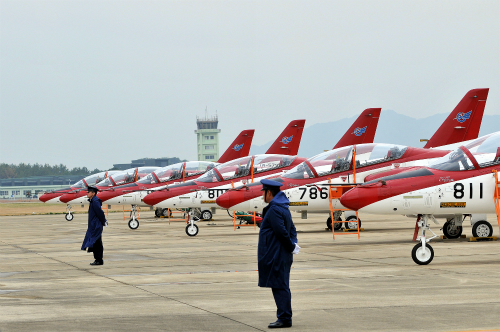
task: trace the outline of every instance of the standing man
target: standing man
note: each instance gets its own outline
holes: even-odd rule
[[[263,197],[266,203],[270,203],[263,210],[263,218],[259,234],[258,251],[258,260],[259,286],[272,288],[272,292],[274,297],[277,308],[277,321],[269,324],[268,328],[283,328],[292,326],[291,293],[289,287],[290,272],[293,259],[293,254],[297,254],[300,248],[297,244],[297,233],[290,214],[289,207],[290,202],[284,193],[280,191],[281,182],[263,179],[261,182],[263,186]]]
[[[95,261],[89,265],[103,265],[103,247],[101,235],[102,235],[103,228],[107,223],[104,213],[101,207],[103,202],[96,196],[98,189],[93,186],[88,186],[88,190],[87,197],[89,202],[88,219],[88,228],[82,245],[81,250],[86,250],[88,247],[88,252],[93,252]]]

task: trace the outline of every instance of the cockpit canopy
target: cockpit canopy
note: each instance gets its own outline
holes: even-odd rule
[[[71,186],[73,188],[83,189],[87,188],[88,185],[95,185],[103,180],[108,176],[118,173],[120,171],[103,171],[105,172],[101,172],[88,176],[81,180]]]
[[[243,157],[220,165],[196,179],[196,181],[205,182],[215,182],[229,180],[252,175],[252,164],[253,166],[253,174],[256,174],[286,167],[292,164],[292,163],[295,158],[294,156],[269,154],[262,154],[264,155],[259,155]]]
[[[324,152],[307,160],[294,168],[283,175],[284,178],[301,179],[306,179],[315,177],[315,173],[319,177],[346,171],[352,168],[352,164],[353,146],[348,146]],[[356,168],[361,168],[379,163],[398,159],[402,157],[407,148],[406,146],[390,144],[374,143],[362,144],[356,145]],[[310,168],[309,164],[313,167],[314,171]]]
[[[500,163],[500,132],[499,132],[481,137],[464,146],[458,148],[454,151],[436,160],[429,168],[447,171],[459,171],[476,169],[475,164],[481,168],[491,166]]]
[[[200,175],[211,169],[219,164],[211,162],[195,161],[191,161],[189,162],[183,162],[170,165],[159,169],[148,175],[139,181],[138,183],[146,184],[150,184],[161,183],[169,181],[180,180],[182,179],[182,172],[184,168],[184,177],[190,177],[196,175]]]
[[[96,185],[100,187],[112,187],[134,182],[138,180],[152,172],[158,169],[160,167],[139,167],[137,168],[132,168],[122,171],[116,173],[110,176],[105,180],[100,182]]]

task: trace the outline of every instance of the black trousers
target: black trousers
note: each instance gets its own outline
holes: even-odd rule
[[[284,323],[292,323],[291,293],[290,289],[286,289],[272,288],[272,290],[275,301],[277,308],[277,316],[278,320]]]
[[[95,260],[99,262],[103,262],[103,248],[102,237],[99,237],[94,244],[92,248],[93,253]]]

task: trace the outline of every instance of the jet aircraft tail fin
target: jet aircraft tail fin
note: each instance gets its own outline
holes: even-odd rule
[[[276,154],[293,155],[297,155],[299,148],[304,127],[305,123],[304,119],[299,120],[295,120],[291,121],[285,129],[267,151],[266,154]]]
[[[370,108],[363,111],[352,125],[346,132],[333,148],[333,149],[342,147],[350,145],[368,143],[373,143],[381,111],[381,108]]]
[[[447,118],[423,148],[432,148],[452,144],[477,138],[479,133],[489,89],[485,88],[486,89],[475,89],[471,90],[466,94]]]
[[[255,129],[249,130],[243,130],[232,143],[228,148],[222,155],[217,162],[219,163],[223,163],[239,158],[248,156],[250,149]]]

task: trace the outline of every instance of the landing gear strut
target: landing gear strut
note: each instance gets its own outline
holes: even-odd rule
[[[129,228],[134,230],[138,228],[139,227],[138,214],[137,209],[137,205],[132,205],[132,207],[130,213],[131,218],[128,223]]]
[[[188,223],[185,229],[186,234],[191,237],[195,236],[197,235],[199,230],[197,225],[195,223],[199,221],[199,218],[195,217],[194,214],[194,210],[193,212],[192,210],[188,212],[188,219],[189,217]]]
[[[437,225],[438,223],[432,215],[420,215],[417,224],[421,233],[419,239],[420,243],[416,244],[413,248],[411,255],[415,263],[421,265],[427,265],[433,260],[434,254],[433,248],[427,243],[438,236],[430,229],[429,219],[432,219]],[[427,230],[431,232],[434,236],[427,239],[425,234]]]
[[[67,212],[65,216],[65,218],[68,222],[69,221],[73,220],[74,217],[72,213],[72,208],[71,204],[67,204]]]

